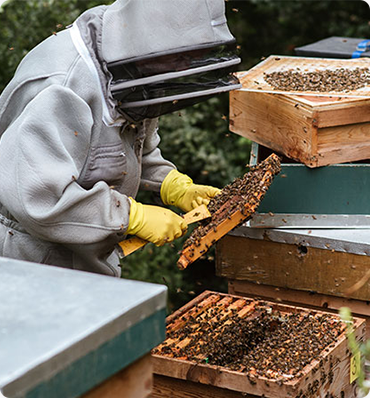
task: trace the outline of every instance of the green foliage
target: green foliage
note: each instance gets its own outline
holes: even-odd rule
[[[12,76],[21,59],[35,46],[47,37],[56,33],[70,24],[84,11],[89,8],[102,4],[102,1],[96,0],[13,0],[6,2],[0,14],[0,93]]]
[[[342,320],[346,323],[347,333],[346,331],[348,346],[353,356],[361,355],[361,365],[358,374],[357,384],[364,394],[368,394],[370,391],[370,380],[365,380],[364,360],[370,361],[370,339],[364,343],[358,343],[356,339],[355,333],[353,327],[353,321],[352,314],[350,308],[345,307],[341,307],[339,311]]]
[[[294,55],[294,48],[308,44],[332,36],[369,38],[369,27],[370,11],[369,6],[362,0],[345,1],[339,0],[314,1],[296,0],[239,0],[229,0],[227,3],[228,18],[230,29],[236,38],[241,48],[241,57],[243,62],[239,70],[246,70],[260,61],[261,57],[266,57],[272,54],[285,55]]]
[[[174,162],[179,170],[191,176],[196,183],[212,185],[222,187],[245,172],[245,166],[249,161],[250,142],[244,138],[229,133],[227,117],[228,113],[225,97],[221,95],[182,111],[178,113],[162,116],[160,123],[160,133],[162,138],[161,149],[164,157]]]

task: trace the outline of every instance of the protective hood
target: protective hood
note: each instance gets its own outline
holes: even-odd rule
[[[227,27],[224,0],[117,0],[111,6],[105,7],[100,14],[101,30],[97,36],[100,57],[103,61],[105,71],[108,75],[108,96],[113,99],[119,112],[124,118],[135,122],[148,118],[153,118],[185,107],[206,99],[218,93],[240,88],[239,81],[232,73],[241,61],[235,51],[235,40]]]

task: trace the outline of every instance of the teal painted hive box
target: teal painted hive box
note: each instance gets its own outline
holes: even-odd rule
[[[113,376],[147,354],[165,338],[165,323],[166,287],[164,286],[126,280],[84,272],[0,258],[0,392],[10,398],[71,398],[80,396]]]
[[[281,173],[274,180],[259,208],[250,223],[252,227],[277,228],[370,228],[370,163],[360,163],[338,164],[311,169],[303,164],[295,163],[286,163],[287,159],[283,159]],[[268,149],[253,142],[251,154],[251,166],[264,158],[266,153],[270,153]]]

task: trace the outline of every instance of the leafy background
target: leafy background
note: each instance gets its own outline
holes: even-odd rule
[[[318,1],[296,0],[291,1],[269,0],[231,0],[226,3],[229,26],[240,47],[240,55],[243,61],[239,70],[245,70],[258,63],[262,57],[266,57],[272,54],[293,55],[295,47],[311,43],[330,36],[369,38],[370,13],[368,5],[363,1]],[[245,166],[249,161],[250,141],[230,133],[228,129],[228,95],[221,95],[203,103],[174,114],[161,117],[160,128],[162,140],[160,147],[165,157],[175,163],[180,171],[189,174],[196,182],[222,187],[245,172]],[[98,0],[12,0],[5,4],[0,14],[0,93],[11,78],[21,58],[38,43],[48,36],[59,31],[74,21],[78,15],[86,9],[104,3]],[[214,249],[205,257],[181,272],[176,269],[176,261],[184,239],[180,239],[173,244],[160,248],[149,245],[143,250],[127,257],[122,264],[123,277],[165,284],[169,287],[168,311],[174,310],[205,289],[226,290],[227,286],[225,281],[215,277],[214,266]],[[150,202],[151,198],[146,194],[140,196],[140,200]]]

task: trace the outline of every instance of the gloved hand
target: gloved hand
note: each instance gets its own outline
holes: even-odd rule
[[[135,201],[134,199],[130,198],[131,204],[130,210],[129,225],[127,230],[127,234],[134,235],[151,242],[158,246],[163,246],[166,242],[170,242],[184,234],[187,229],[187,224],[184,219],[175,213],[167,209],[158,206],[144,205]]]
[[[166,177],[162,183],[160,193],[163,203],[167,205],[173,205],[186,212],[187,212],[202,204],[208,205],[210,199],[222,191],[220,189],[209,186],[194,184],[190,177],[173,169]]]

